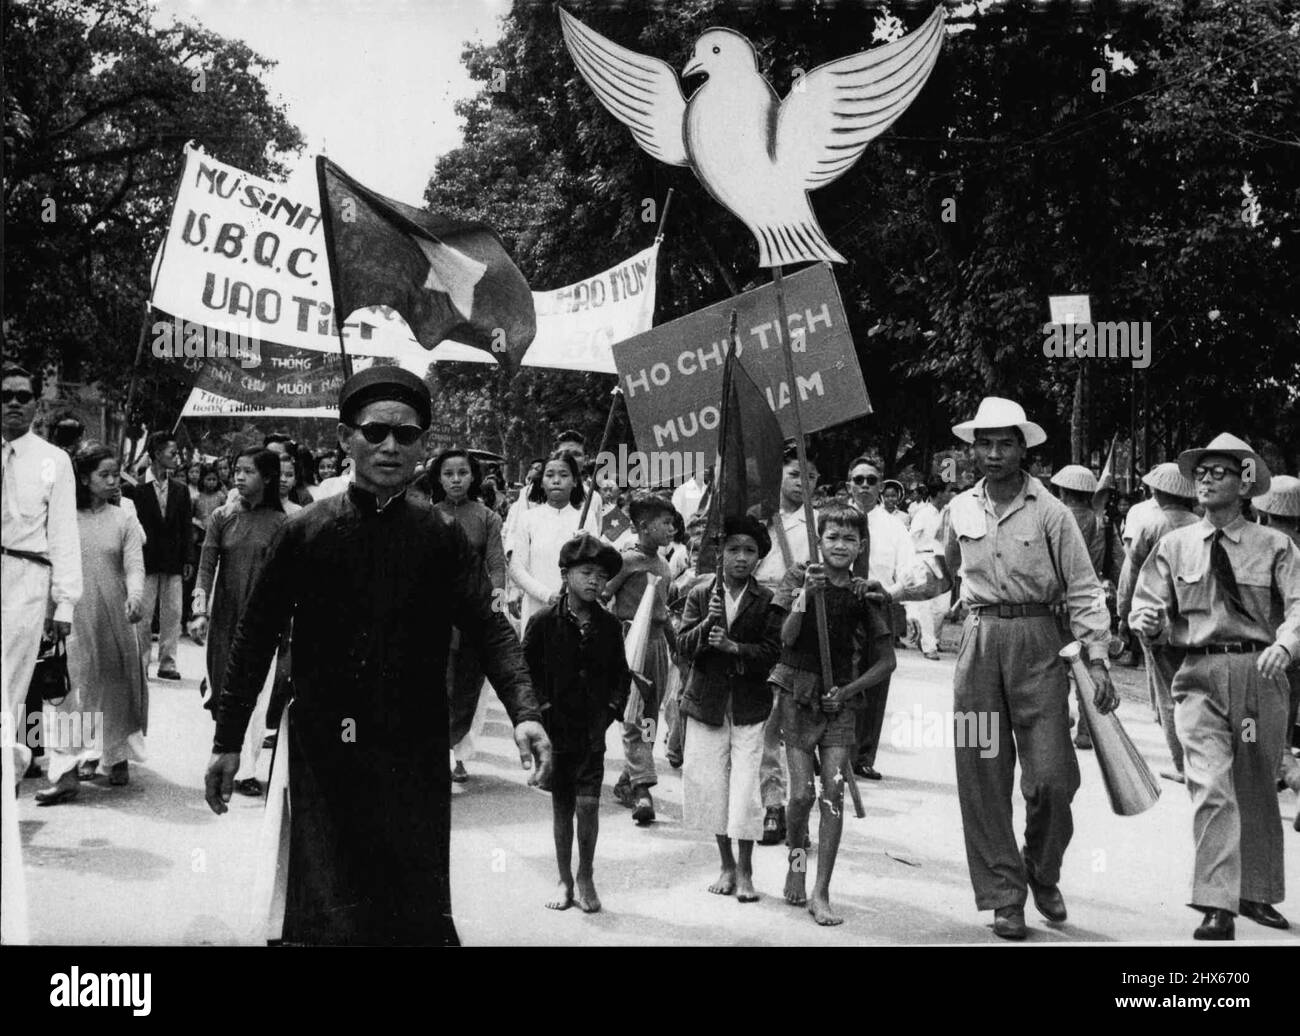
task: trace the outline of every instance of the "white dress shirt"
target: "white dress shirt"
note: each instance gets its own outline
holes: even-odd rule
[[[910,530],[914,548],[917,553],[933,553],[936,548],[936,539],[940,524],[940,512],[930,501],[923,501],[913,513]]]
[[[672,496],[672,505],[681,515],[684,520],[688,522],[695,515],[706,488],[704,482],[696,477],[693,477],[677,487]]]
[[[800,505],[795,511],[781,511],[779,516],[791,556],[791,563],[807,563],[809,555],[804,507]],[[768,522],[772,543],[771,550],[760,562],[753,575],[761,585],[774,591],[778,588],[786,572],[787,567],[774,526],[777,517]]]
[[[29,431],[14,440],[4,442],[0,455],[3,466],[3,514],[0,541],[5,548],[46,555],[51,563],[51,595],[56,606],[53,619],[71,623],[74,607],[83,592],[74,477],[71,462],[65,452]]]
[[[870,540],[868,565],[870,578],[888,586],[913,564],[916,553],[909,530],[895,514],[891,514],[878,504],[867,515]]]

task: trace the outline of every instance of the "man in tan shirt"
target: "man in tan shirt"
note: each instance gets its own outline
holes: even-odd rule
[[[1064,641],[1056,613],[1064,600],[1074,636],[1085,644],[1099,710],[1109,712],[1118,702],[1108,671],[1109,612],[1084,541],[1067,508],[1021,466],[1027,449],[1046,441],[1045,433],[1012,401],[989,396],[981,404],[975,419],[954,426],[954,435],[970,444],[984,478],[954,499],[943,516],[934,555],[923,557],[884,595],[893,600],[924,600],[951,588],[955,576],[961,572],[961,596],[968,609],[953,681],[957,784],[969,868],[978,910],[995,910],[994,933],[1009,940],[1025,938],[1024,902],[1031,891],[1037,908],[1050,922],[1063,922],[1068,915],[1058,885],[1061,861],[1074,829],[1070,805],[1081,779],[1069,731],[1068,676],[1057,655]],[[1021,762],[1026,821],[1023,855],[1014,830],[1011,800],[1017,753]],[[968,733],[984,715],[998,724],[997,752],[970,742]]]
[[[1187,651],[1171,685],[1175,725],[1184,754],[1184,776],[1193,803],[1194,871],[1191,906],[1205,914],[1194,939],[1233,940],[1236,912],[1270,928],[1287,929],[1288,921],[1272,906],[1285,899],[1281,818],[1274,781],[1284,738],[1289,690],[1285,670],[1300,654],[1300,550],[1282,532],[1244,521],[1241,500],[1267,492],[1271,476],[1263,460],[1242,440],[1224,433],[1205,447],[1180,454],[1179,471],[1193,482],[1206,514],[1200,521],[1168,533],[1157,544],[1139,574],[1128,625],[1143,636]]]

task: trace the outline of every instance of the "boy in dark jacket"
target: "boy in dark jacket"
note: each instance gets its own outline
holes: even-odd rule
[[[576,903],[584,912],[593,913],[601,908],[593,881],[594,853],[597,839],[599,796],[603,780],[606,730],[612,722],[621,718],[629,695],[629,681],[620,622],[598,604],[607,581],[619,572],[622,564],[618,551],[583,531],[562,546],[559,559],[564,588],[557,602],[534,614],[524,635],[523,650],[553,749],[550,785],[553,807],[553,827],[559,876],[556,896],[545,905],[560,911]],[[571,864],[575,813],[579,859],[576,883]]]
[[[758,900],[752,881],[753,843],[762,837],[764,816],[759,783],[765,723],[773,703],[767,675],[780,654],[781,613],[772,607],[772,592],[755,581],[751,574],[772,546],[766,529],[756,518],[745,516],[724,519],[721,579],[696,585],[688,594],[679,635],[679,650],[692,664],[680,710],[686,717],[683,820],[687,827],[714,833],[721,859],[721,874],[708,891],[722,895],[736,894],[740,903]],[[733,857],[731,839],[738,841],[739,862]]]

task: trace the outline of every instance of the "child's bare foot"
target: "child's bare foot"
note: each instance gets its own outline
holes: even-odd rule
[[[787,903],[798,906],[806,905],[807,901],[805,880],[806,876],[805,872],[791,869],[787,874],[784,891],[784,897]]]
[[[557,884],[554,897],[545,903],[546,908],[554,910],[566,910],[574,904],[574,893],[572,885],[560,880]]]
[[[594,913],[601,911],[601,903],[597,895],[593,880],[589,878],[578,877],[573,902],[585,913]]]
[[[715,894],[724,896],[733,894],[737,888],[735,867],[723,867],[717,880],[708,887],[708,891]]]
[[[808,903],[808,909],[818,925],[831,926],[842,924],[844,919],[833,911],[826,896],[815,895]]]
[[[760,897],[754,888],[751,873],[737,872],[736,894],[738,902],[745,903],[757,901]]]

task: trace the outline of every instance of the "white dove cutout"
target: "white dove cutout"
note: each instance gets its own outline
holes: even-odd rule
[[[676,74],[666,62],[617,45],[560,8],[562,32],[576,66],[603,106],[629,128],[643,150],[666,164],[691,167],[705,188],[751,230],[759,246],[761,268],[809,261],[847,262],[828,242],[812,210],[808,192],[831,182],[850,169],[869,143],[887,129],[919,94],[936,62],[944,34],[945,9],[940,5],[919,29],[885,45],[829,62],[799,78],[783,101],[760,74],[753,45],[732,29],[711,28],[700,36],[682,75],[707,74],[707,81],[686,101]]]

